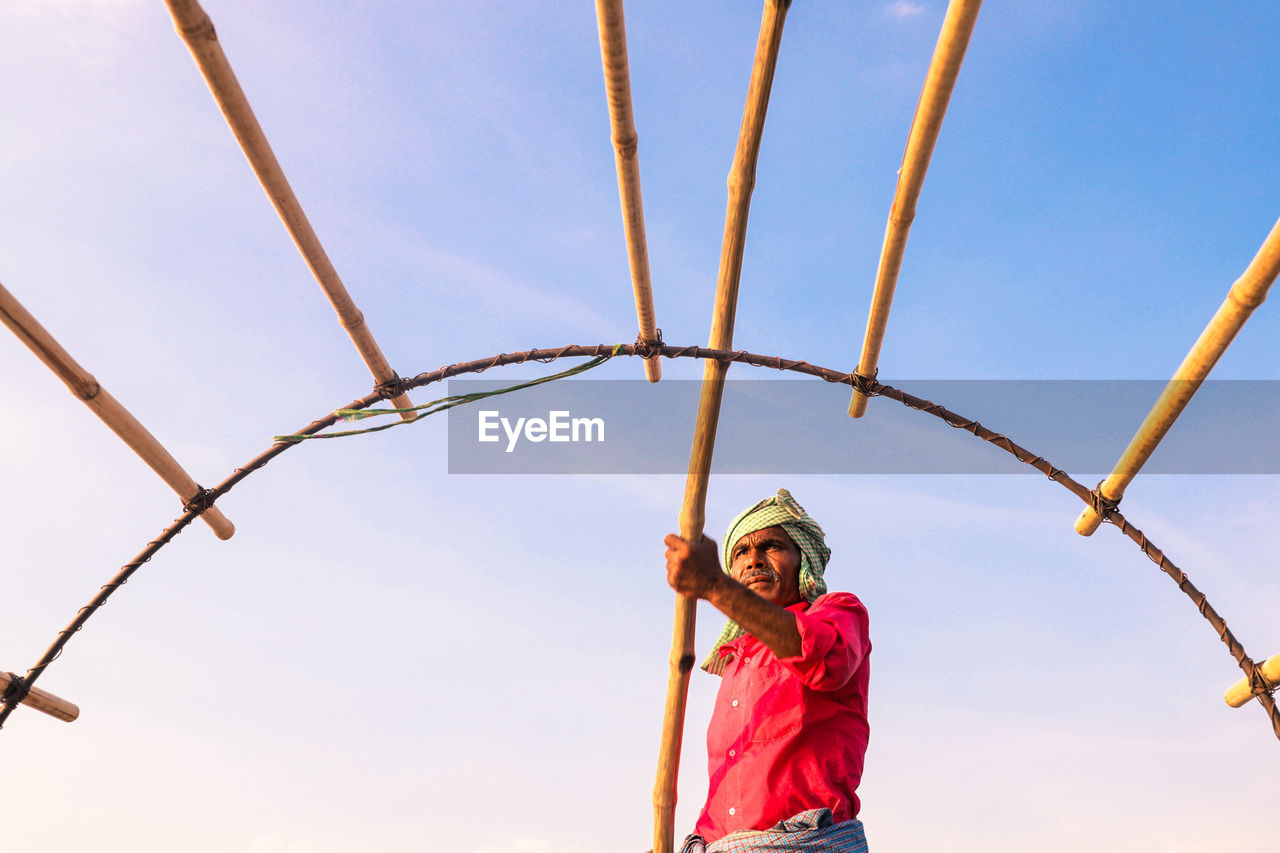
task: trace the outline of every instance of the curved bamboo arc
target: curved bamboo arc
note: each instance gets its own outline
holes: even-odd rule
[[[603,66],[627,252],[641,342],[658,340],[652,291],[638,161],[638,138],[633,115],[623,0],[595,0]],[[657,356],[645,360],[644,367],[647,381],[658,382],[661,378],[661,361]]]
[[[911,226],[916,214],[916,206],[945,115],[981,6],[981,0],[952,0],[948,8],[928,71],[910,131],[885,234],[857,374],[875,377],[886,328]],[[869,397],[855,389],[849,408],[849,416],[856,418],[865,414]]]
[[[442,367],[406,380],[405,387],[412,389],[439,382],[454,376],[482,372],[495,367],[532,362],[545,363],[567,357],[636,356],[649,357],[655,352],[668,358],[691,357],[796,372],[836,384],[843,384],[895,400],[915,410],[937,417],[954,428],[964,430],[1028,464],[1088,504],[1094,499],[1090,490],[1047,460],[1018,445],[1005,436],[934,403],[889,386],[799,360],[699,347],[604,345],[575,345],[503,354]],[[1185,573],[1117,510],[1109,510],[1105,520],[1115,525],[1172,579],[1209,622],[1249,680],[1261,675],[1263,664],[1255,664],[1202,593],[1191,584]],[[29,688],[61,653],[68,641],[125,581],[196,518],[196,512],[188,510],[119,571],[80,611],[23,679]],[[241,467],[210,491],[215,498],[226,494],[242,480],[297,444],[279,441]],[[1270,692],[1256,695],[1276,735],[1280,739],[1280,713]],[[340,421],[337,413],[330,413],[294,433],[313,435]],[[385,392],[376,391],[342,408],[363,409],[389,398]],[[5,703],[0,708],[0,728],[17,705]]]
[[[186,44],[228,124],[259,181],[308,267],[323,290],[360,355],[378,384],[395,382],[399,379],[383,354],[362,313],[356,306],[329,258],[284,173],[220,45],[211,19],[196,0],[165,0],[178,33]],[[398,408],[407,408],[413,405],[406,393],[393,399]]]
[[[728,197],[709,347],[728,350],[732,343],[750,203],[771,88],[780,49],[783,27],[791,0],[766,0],[737,144],[727,183]],[[694,648],[697,600],[677,593],[661,739],[653,794],[654,824],[653,853],[673,853],[679,765],[690,676],[695,661]],[[698,541],[703,536],[706,498],[728,363],[707,360],[705,366],[685,488],[679,515],[680,534],[685,540]]]
[[[1118,502],[1129,485],[1162,440],[1254,310],[1265,300],[1268,291],[1280,273],[1280,220],[1278,220],[1244,273],[1231,287],[1225,299],[1178,368],[1109,475],[1098,487],[1099,494],[1110,503]],[[1103,521],[1093,507],[1088,507],[1075,521],[1075,530],[1083,536],[1091,535]]]
[[[54,641],[23,677],[24,685],[30,690],[52,662],[58,658],[71,638],[81,630],[91,616],[139,569],[193,521],[199,515],[195,509],[188,509],[108,581],[58,634]],[[271,460],[293,446],[286,442],[277,442],[242,467],[235,469],[231,475],[209,491],[211,500],[224,495],[251,473],[263,467]],[[330,413],[298,431],[298,435],[321,431],[341,419],[336,413]],[[353,407],[363,408],[388,398],[382,392],[375,392],[354,402]],[[0,728],[18,704],[6,702],[0,708]]]
[[[4,286],[0,283],[0,321],[48,367],[64,383],[74,396],[78,398],[139,457],[186,503],[198,499],[203,489],[152,434],[84,368],[80,365]],[[217,507],[209,506],[201,516],[219,539],[228,540],[234,535],[235,527]]]

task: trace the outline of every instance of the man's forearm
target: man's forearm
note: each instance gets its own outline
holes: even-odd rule
[[[801,651],[801,641],[794,613],[762,598],[750,589],[727,575],[721,575],[723,580],[715,585],[706,598],[714,606],[767,646],[779,658],[797,657]]]

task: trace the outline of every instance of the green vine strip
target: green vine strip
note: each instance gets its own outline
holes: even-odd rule
[[[611,353],[599,356],[587,362],[554,374],[496,390],[449,396],[411,407],[367,409],[347,408],[335,410],[334,415],[347,422],[387,415],[402,415],[411,414],[415,416],[367,428],[314,434],[299,433],[275,436],[273,440],[277,442],[299,443],[306,440],[339,438],[373,433],[416,422],[430,415],[461,405],[533,387],[586,372],[621,354],[624,344],[615,344]]]

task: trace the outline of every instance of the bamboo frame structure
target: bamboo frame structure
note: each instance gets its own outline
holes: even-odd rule
[[[1278,220],[1244,273],[1232,285],[1225,299],[1178,368],[1109,475],[1098,487],[1098,494],[1106,501],[1114,504],[1122,498],[1126,489],[1162,440],[1254,310],[1264,301],[1269,289],[1280,273],[1280,220]],[[1103,521],[1097,510],[1091,507],[1083,511],[1075,522],[1075,531],[1089,537]]]
[[[1226,701],[1235,708],[1257,697],[1280,738],[1280,716],[1270,692],[1280,680],[1280,655],[1255,665],[1206,599],[1179,568],[1113,507],[1137,469],[1117,489],[1101,484],[1093,493],[1044,460],[994,432],[930,402],[878,383],[874,376],[917,200],[982,0],[952,0],[914,119],[885,236],[862,354],[855,374],[842,374],[798,362],[731,351],[748,215],[762,130],[785,17],[791,0],[767,0],[743,122],[729,182],[729,199],[709,348],[660,346],[654,320],[621,0],[596,0],[621,204],[642,346],[603,348],[611,355],[641,356],[650,382],[661,378],[660,356],[705,358],[704,379],[680,520],[681,536],[699,539],[705,523],[705,504],[724,385],[729,365],[734,361],[801,372],[853,386],[849,416],[861,417],[871,396],[887,396],[998,446],[1103,511],[1086,510],[1080,521],[1094,515],[1090,533],[1104,520],[1114,524],[1175,582],[1213,627],[1247,676],[1227,691]],[[210,22],[195,0],[166,0],[177,24],[278,213],[380,385],[376,391],[346,408],[360,408],[390,397],[401,409],[411,405],[405,389],[491,366],[589,353],[590,348],[574,347],[497,356],[402,380],[391,370],[306,219],[263,137],[260,142],[270,160],[265,177],[192,40],[202,38],[226,66]],[[80,713],[75,705],[31,686],[88,618],[138,569],[203,511],[207,521],[222,514],[196,497],[216,498],[293,445],[277,443],[207,493],[195,485],[186,513],[113,578],[59,635],[57,640],[0,709],[0,725],[19,702],[69,721]],[[673,852],[677,777],[689,680],[695,661],[693,647],[696,601],[677,595],[662,744],[654,795],[656,853]],[[1236,284],[1179,371],[1186,367],[1217,323],[1216,340],[1226,335],[1184,398],[1159,419],[1163,424],[1136,466],[1141,467],[1254,309],[1262,302],[1280,267],[1280,250],[1274,245],[1263,264],[1271,276],[1259,289],[1238,288],[1254,270],[1280,231],[1279,221],[1250,267]],[[63,377],[69,388],[89,404],[81,389],[93,389],[91,398],[119,405],[67,355],[75,382]],[[945,40],[960,38],[964,24],[951,21],[972,9],[958,54],[940,64],[952,63],[949,81],[933,81]],[[1114,478],[1178,380],[1177,373],[1113,472]],[[258,137],[262,135],[228,66],[224,69]],[[298,432],[314,433],[333,425],[337,415],[328,415]],[[194,28],[178,22],[179,6],[200,19]],[[273,188],[273,167],[289,197],[281,197]],[[0,690],[13,683],[13,674],[0,673]],[[932,127],[922,115],[937,110]],[[286,211],[291,200],[297,219]],[[306,233],[294,229],[299,219]],[[52,367],[44,354],[28,343]]]
[[[638,138],[633,115],[623,0],[596,0],[596,10],[613,145],[628,258],[641,342],[658,340],[652,292],[638,160]],[[647,381],[658,382],[661,378],[661,361],[655,356],[644,361]]]
[[[4,286],[0,283],[0,319],[68,388],[80,400],[136,454],[187,504],[202,495],[202,488],[146,428],[58,343],[56,339],[38,322]],[[220,539],[227,540],[233,536],[236,528],[217,507],[210,506],[201,514],[203,519]]]
[[[25,705],[62,721],[71,722],[78,718],[80,711],[79,707],[71,702],[46,691],[31,686],[25,696],[17,704]],[[14,673],[0,671],[0,694],[8,689],[11,683],[16,677]]]
[[[1230,707],[1238,708],[1248,703],[1255,695],[1254,688],[1249,677],[1244,677],[1234,684],[1224,693],[1224,699]],[[1256,665],[1257,675],[1263,682],[1261,686],[1273,691],[1280,683],[1280,653]]]
[[[178,33],[186,44],[251,167],[306,263],[322,289],[368,368],[379,384],[398,382],[399,378],[384,356],[363,315],[357,308],[322,245],[285,175],[219,43],[213,23],[196,0],[165,0]],[[406,393],[392,399],[398,408],[409,408],[413,404]]]
[[[945,115],[981,6],[981,0],[952,0],[949,4],[912,123],[885,234],[857,373],[871,378],[876,375],[879,357],[911,226],[916,214],[916,206]],[[869,398],[856,388],[849,406],[849,417],[859,418],[865,413]]]
[[[771,88],[790,0],[766,0],[736,149],[728,180],[728,198],[709,348],[731,349],[751,196]],[[694,645],[697,600],[677,593],[662,734],[653,796],[654,820],[653,853],[671,853],[674,849],[674,826],[679,764],[690,675],[695,662]],[[698,541],[702,536],[705,523],[705,502],[728,363],[706,361],[685,490],[679,517],[680,534],[685,540]]]

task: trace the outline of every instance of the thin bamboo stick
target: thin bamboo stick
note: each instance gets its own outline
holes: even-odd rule
[[[188,47],[244,154],[307,265],[325,293],[360,355],[378,383],[394,382],[397,377],[333,266],[274,154],[219,43],[211,20],[196,0],[165,0],[175,23],[175,28]],[[392,400],[398,408],[407,408],[413,405],[406,393]]]
[[[186,502],[199,496],[201,488],[196,482],[146,428],[87,372],[18,301],[4,286],[0,283],[0,320],[56,375],[67,385],[68,389],[114,432]],[[230,539],[236,528],[215,505],[200,515],[220,539]]]
[[[1235,708],[1241,707],[1249,702],[1255,696],[1250,681],[1247,677],[1241,679],[1231,686],[1224,694],[1224,699],[1229,706]],[[1275,655],[1260,664],[1256,664],[1264,681],[1269,687],[1274,688],[1280,684],[1280,655]]]
[[[637,150],[638,139],[633,116],[623,0],[596,0],[599,34],[623,220],[634,297],[641,341],[655,341],[657,337],[645,228]],[[661,359],[656,354],[645,360],[644,367],[648,382],[658,382],[661,378]]]
[[[1176,371],[1110,474],[1099,487],[1099,494],[1108,501],[1117,502],[1179,416],[1253,311],[1265,300],[1268,290],[1280,272],[1280,220],[1278,220],[1244,273],[1231,287],[1226,298]],[[1075,522],[1075,530],[1083,536],[1091,535],[1102,522],[1100,515],[1091,507],[1082,512]]]
[[[952,0],[948,8],[928,71],[910,131],[886,230],[857,373],[870,377],[875,375],[894,294],[911,226],[916,214],[916,206],[945,115],[981,5],[981,0]],[[865,414],[869,398],[856,388],[849,406],[849,416],[856,418]]]
[[[771,86],[790,0],[766,0],[740,133],[729,177],[727,210],[709,347],[717,349],[731,348],[750,201]],[[695,599],[677,594],[662,737],[653,797],[654,815],[654,853],[671,853],[674,849],[674,825],[679,763],[690,674],[694,664]],[[705,522],[705,504],[727,364],[708,360],[704,366],[704,375],[686,485],[679,520],[681,537],[694,542],[701,539]]]
[[[66,722],[74,721],[79,716],[80,710],[78,706],[71,702],[41,689],[31,686],[28,693],[19,703]],[[14,674],[0,671],[0,692],[4,691],[9,686]]]

